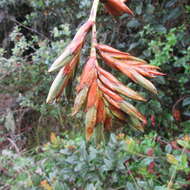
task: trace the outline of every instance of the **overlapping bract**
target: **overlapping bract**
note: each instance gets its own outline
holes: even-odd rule
[[[159,67],[147,64],[147,62],[141,59],[135,57],[127,53],[118,50],[106,45],[101,44],[97,44],[95,26],[94,26],[92,34],[92,48],[90,57],[85,65],[80,78],[80,81],[76,88],[77,92],[72,113],[74,116],[82,107],[86,113],[85,121],[86,139],[90,140],[94,132],[95,127],[100,126],[105,130],[110,130],[113,116],[117,117],[119,120],[126,121],[131,126],[141,131],[144,131],[144,126],[147,122],[145,116],[140,113],[127,99],[131,99],[141,101],[146,101],[146,99],[136,92],[122,83],[114,76],[99,66],[96,54],[96,49],[97,49],[101,59],[111,67],[120,71],[134,81],[153,93],[157,93],[155,86],[148,80],[144,77],[148,77],[152,78],[158,75],[164,75],[159,71]],[[51,103],[58,100],[63,93],[64,89],[73,76],[76,66],[79,61],[82,47],[83,47],[86,36],[94,24],[93,20],[93,16],[96,15],[92,7],[90,19],[83,25],[79,29],[74,38],[64,51],[55,61],[50,68],[49,72],[60,70],[52,84],[46,102]],[[133,14],[131,10],[124,4],[125,0],[101,0],[110,13],[115,16],[119,16],[124,13]],[[94,1],[96,6],[98,1]]]
[[[130,88],[121,83],[117,78],[99,66],[96,57],[91,56],[86,63],[76,89],[77,91],[77,95],[75,99],[73,111],[72,115],[75,115],[83,106],[86,113],[85,123],[86,129],[86,139],[89,140],[93,134],[94,130],[97,125],[102,125],[105,130],[109,130],[111,126],[113,116],[117,117],[120,120],[125,121],[131,126],[139,130],[143,131],[146,123],[146,119],[133,105],[126,101],[125,97],[135,100],[142,101],[147,101],[142,96]],[[164,75],[156,70],[160,68],[147,64],[144,60],[134,57],[128,53],[122,52],[109,46],[101,44],[95,44],[101,59],[110,66],[122,72],[134,81],[154,93],[156,93],[156,89],[152,83],[142,76],[150,77],[154,77],[157,75]],[[59,98],[68,82],[79,59],[80,55],[80,50],[77,55],[76,53],[71,61],[64,66],[59,72],[51,87],[47,100],[48,103]]]
[[[77,90],[78,94],[75,100],[73,114],[77,113],[84,104],[86,113],[86,117],[85,121],[86,127],[86,139],[89,140],[93,133],[95,127],[100,124],[104,127],[105,130],[110,128],[112,122],[112,117],[114,116],[123,121],[127,121],[129,125],[137,129],[142,131],[144,130],[144,126],[147,122],[145,116],[142,115],[133,105],[126,101],[124,97],[136,100],[142,101],[146,101],[143,97],[133,90],[123,84],[116,78],[111,74],[99,66],[97,61],[95,57],[90,57],[85,66],[83,72],[81,76],[79,85],[77,86]],[[133,56],[128,53],[122,52],[109,46],[101,44],[97,44],[96,47],[98,50],[101,58],[110,66],[122,72],[134,81],[138,83],[142,86],[154,93],[157,93],[156,89],[152,83],[144,77],[154,77],[158,75],[164,75],[156,70],[160,69],[158,67],[147,64],[147,62],[141,59],[137,58]]]
[[[62,94],[69,80],[72,76],[76,66],[80,58],[81,49],[82,49],[87,33],[89,32],[91,28],[94,23],[90,20],[87,21],[87,22],[80,27],[74,38],[61,55],[56,59],[52,65],[49,70],[49,72],[55,71],[61,69],[53,82],[48,95],[46,102],[48,103],[52,103],[53,101],[58,99]]]
[[[127,0],[100,0],[104,5],[104,6],[109,13],[114,16],[120,16],[125,13],[132,15],[134,15],[132,11],[128,8],[129,7],[125,5],[125,1]]]
[[[164,75],[164,74],[158,71],[159,67],[147,64],[147,62],[141,59],[137,58],[133,56],[128,53],[123,52],[106,45],[101,44],[97,44],[96,47],[98,50],[101,57],[104,61],[107,64],[113,68],[114,68],[120,71],[126,75],[132,80],[148,90],[154,93],[158,93],[154,85],[148,80],[144,77],[148,77],[153,78],[158,75]]]
[[[103,125],[105,130],[111,128],[112,118],[114,116],[121,120],[126,121],[132,126],[142,131],[143,131],[143,127],[146,123],[146,118],[131,104],[124,99],[121,95],[125,95],[129,98],[142,101],[146,100],[136,92],[124,85],[119,81],[111,74],[100,67],[97,62],[96,58],[90,57],[85,66],[80,78],[80,82],[77,87],[77,92],[78,94],[75,99],[74,107],[73,111],[73,115],[79,111],[82,106],[84,106],[86,113],[85,126],[86,124],[86,139],[89,140],[93,134],[94,128],[98,125]]]

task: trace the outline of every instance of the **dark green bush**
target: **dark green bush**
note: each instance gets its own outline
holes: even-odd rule
[[[189,159],[190,141],[189,136],[182,137],[174,142],[167,141],[152,133],[141,138],[133,138],[119,134],[116,138],[113,134],[106,146],[93,147],[95,146],[87,143],[80,137],[71,140],[64,136],[64,138],[56,137],[53,133],[51,136],[51,142],[41,147],[37,148],[37,152],[33,152],[33,157],[29,157],[25,154],[19,155],[7,150],[3,151],[0,157],[1,165],[3,168],[1,175],[1,187],[6,187],[14,190],[23,189],[32,190],[36,189],[53,190],[81,189],[89,190],[93,189],[102,190],[108,189],[133,190],[155,190],[184,189],[189,187],[190,183],[188,180],[190,170],[188,166]]]

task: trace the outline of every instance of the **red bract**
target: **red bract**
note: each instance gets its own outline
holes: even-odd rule
[[[134,14],[125,4],[123,0],[99,0],[102,2],[109,13],[114,16],[120,16],[125,13],[132,15],[134,15]]]
[[[122,94],[127,96],[130,98],[138,100],[145,101],[146,100],[137,93],[124,85],[117,79],[111,74],[100,67],[97,62],[96,58],[90,57],[85,66],[81,75],[79,85],[77,86],[77,90],[78,94],[75,100],[73,114],[77,113],[84,103],[86,114],[86,137],[88,141],[91,137],[95,128],[99,123],[106,129],[111,128],[111,121],[113,116],[115,116],[121,120],[127,121],[131,124],[134,124],[136,129],[143,130],[144,125],[146,121],[145,117],[131,104],[125,101],[123,97],[119,96]]]
[[[156,173],[155,172],[154,167],[155,169],[155,162],[153,160],[148,166],[148,172],[152,174]]]
[[[151,115],[151,118],[150,118],[152,126],[155,127],[156,124],[155,117],[154,115]]]

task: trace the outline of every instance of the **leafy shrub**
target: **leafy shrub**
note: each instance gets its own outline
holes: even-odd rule
[[[168,76],[158,78],[156,82],[159,92],[158,98],[154,97],[145,105],[136,103],[136,105],[142,113],[146,114],[148,121],[147,131],[151,130],[155,130],[165,137],[178,135],[179,132],[189,133],[189,108],[188,97],[184,99],[189,93],[189,43],[189,9],[188,2],[184,0],[165,1],[134,0],[128,2],[129,7],[135,11],[135,18],[131,20],[126,14],[115,20],[107,16],[106,11],[100,11],[98,22],[100,26],[104,24],[104,27],[99,27],[99,37],[100,41],[130,52],[161,67],[162,71]],[[5,25],[1,22],[1,26],[2,33],[7,34],[12,33],[12,41],[9,47],[5,50],[1,49],[1,70],[4,70],[0,73],[7,76],[0,81],[1,92],[15,94],[19,96],[18,101],[22,108],[31,108],[40,111],[41,116],[37,126],[45,130],[55,126],[57,131],[60,126],[71,129],[73,119],[67,119],[63,118],[61,123],[61,116],[68,114],[71,107],[71,103],[67,101],[61,102],[65,107],[62,109],[52,106],[45,105],[44,98],[47,93],[52,78],[47,76],[46,72],[49,65],[62,50],[74,34],[76,28],[85,17],[90,4],[86,0],[78,1],[72,1],[75,5],[70,8],[70,1],[61,0],[53,1],[33,0],[27,2],[27,7],[24,5],[27,1],[18,0],[10,0],[1,2],[2,10],[7,10],[9,14],[15,18],[19,23],[11,21],[11,29],[4,31]],[[176,121],[172,115],[172,107],[177,109],[181,119]],[[127,79],[114,72],[115,76],[119,77],[123,83],[129,82]],[[141,91],[143,91],[136,86],[130,83],[129,86]],[[82,122],[77,120],[75,126],[82,125]],[[149,100],[150,96],[143,92],[141,93]],[[123,128],[125,132],[131,133],[131,130]],[[181,104],[174,105],[182,98]],[[11,30],[16,25],[20,29]],[[22,64],[19,67],[15,64],[18,62]],[[80,131],[78,127],[74,127],[76,131]],[[52,120],[52,116],[54,118],[53,122],[45,122]],[[34,132],[30,137],[39,133]],[[124,126],[124,123],[118,124],[116,125]],[[14,46],[18,41],[18,46]],[[25,14],[22,10],[26,10]],[[36,64],[30,64],[31,62]]]
[[[41,189],[45,190],[74,189],[83,189],[87,190],[94,189],[100,190],[111,189],[124,189],[133,190],[140,189],[153,190],[184,189],[189,187],[190,182],[188,181],[190,172],[189,165],[190,140],[189,136],[182,137],[171,142],[167,142],[155,134],[151,133],[139,139],[133,138],[120,134],[116,136],[111,135],[109,142],[106,146],[93,147],[95,146],[87,143],[80,137],[71,140],[66,137],[62,138],[51,135],[51,143],[46,144],[42,147],[37,148],[37,152],[33,152],[33,157],[29,157],[25,154],[19,155],[7,150],[3,151],[0,159],[3,169],[1,175],[1,183],[12,189]]]

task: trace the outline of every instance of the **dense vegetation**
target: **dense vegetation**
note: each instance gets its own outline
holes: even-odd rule
[[[93,143],[85,144],[84,139],[84,123],[82,119],[83,114],[79,113],[75,118],[70,116],[75,94],[75,87],[89,51],[88,45],[85,46],[80,66],[77,71],[76,79],[69,92],[70,96],[64,97],[59,104],[47,105],[45,101],[50,86],[54,76],[47,73],[48,69],[57,56],[73,37],[76,32],[76,28],[83,24],[90,9],[92,1],[85,0],[1,0],[0,5],[0,134],[0,189],[42,189],[46,190],[69,189],[121,189],[138,190],[142,189],[159,190],[186,189],[190,188],[189,174],[190,152],[190,85],[189,77],[190,73],[190,6],[188,0],[131,0],[126,3],[135,12],[135,17],[125,15],[115,18],[107,14],[102,5],[98,13],[98,40],[101,42],[146,60],[153,65],[159,66],[166,75],[152,79],[158,90],[158,95],[154,96],[147,93],[118,72],[113,71],[114,75],[147,98],[148,102],[144,103],[140,102],[135,105],[149,120],[144,133],[132,129],[125,123],[115,120],[111,131],[117,135],[107,136],[109,142],[97,148]]]

